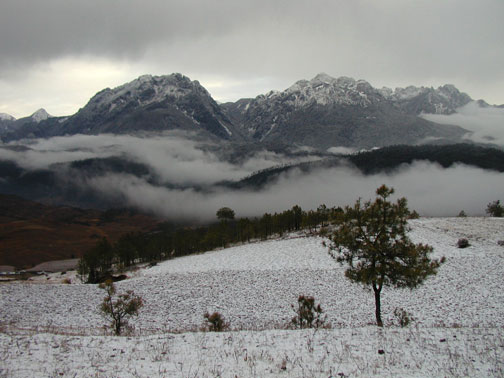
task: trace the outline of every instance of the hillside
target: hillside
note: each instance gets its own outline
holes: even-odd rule
[[[20,269],[28,268],[45,261],[80,257],[86,251],[95,245],[97,241],[104,237],[114,241],[127,232],[145,231],[152,229],[158,224],[159,220],[143,215],[131,213],[125,210],[111,210],[107,211],[87,210],[69,207],[53,207],[26,200],[16,196],[0,195],[0,265],[12,265]]]
[[[434,257],[446,256],[446,260],[436,276],[414,291],[385,288],[382,297],[384,330],[372,325],[374,305],[372,293],[344,278],[344,269],[330,258],[320,238],[290,234],[288,238],[244,245],[204,254],[176,259],[130,274],[131,278],[117,284],[119,291],[132,289],[144,298],[145,306],[135,321],[136,335],[128,338],[101,336],[103,320],[96,311],[104,293],[94,285],[17,283],[0,285],[0,304],[4,333],[0,334],[0,352],[6,357],[1,368],[7,376],[18,377],[39,374],[83,377],[92,374],[131,376],[259,376],[272,377],[282,375],[297,377],[314,376],[501,376],[504,369],[504,340],[502,336],[504,295],[500,287],[503,270],[504,249],[496,243],[504,238],[503,218],[422,218],[411,222],[413,242],[428,243],[434,247]],[[282,331],[293,315],[292,306],[300,294],[313,295],[323,308],[333,328],[329,330]],[[195,332],[203,322],[205,311],[220,311],[236,331],[217,334]],[[402,329],[397,326],[393,313],[396,307],[404,308],[414,316],[413,326]],[[471,247],[459,250],[455,245],[460,237],[468,237]],[[45,333],[33,335],[35,329]]]

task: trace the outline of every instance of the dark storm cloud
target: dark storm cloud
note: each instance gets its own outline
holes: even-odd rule
[[[16,62],[33,62],[68,55],[90,54],[116,57],[139,58],[152,43],[162,43],[168,46],[176,42],[196,40],[203,36],[209,37],[232,32],[241,21],[236,15],[241,14],[250,16],[258,12],[255,4],[241,4],[235,1],[225,1],[213,2],[188,0],[180,1],[170,1],[154,0],[146,2],[136,0],[128,1],[112,0],[108,1],[98,0],[75,1],[61,0],[4,0],[0,5],[0,32],[2,36],[0,43],[1,59],[3,63]]]
[[[0,6],[0,59],[4,67],[9,63],[32,63],[62,56],[85,54],[132,59],[148,58],[151,63],[183,67],[192,71],[212,71],[222,73],[286,76],[298,79],[308,77],[322,70],[332,74],[352,74],[368,79],[384,77],[396,80],[418,78],[422,80],[437,77],[445,78],[458,76],[469,80],[496,75],[501,78],[504,53],[502,46],[504,3],[500,0],[448,0],[444,1],[356,0],[233,1],[181,0],[177,1],[101,0],[74,1],[62,0],[3,0]]]

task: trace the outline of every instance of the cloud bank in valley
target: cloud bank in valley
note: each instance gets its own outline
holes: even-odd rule
[[[313,209],[323,203],[331,207],[353,204],[359,197],[366,199],[374,198],[374,190],[382,184],[394,187],[398,196],[407,196],[411,208],[426,216],[453,216],[463,210],[470,215],[483,215],[487,204],[497,199],[503,200],[504,174],[461,165],[445,169],[435,164],[422,162],[402,166],[392,173],[366,176],[356,169],[348,166],[336,168],[315,170],[307,174],[294,169],[279,176],[278,180],[259,191],[230,189],[211,185],[226,180],[238,180],[258,170],[284,163],[292,163],[301,160],[266,151],[260,151],[246,159],[240,165],[221,160],[218,155],[180,132],[161,136],[145,137],[101,135],[97,136],[81,135],[29,141],[26,148],[11,143],[0,149],[0,160],[12,160],[27,169],[44,169],[57,170],[62,167],[57,164],[92,158],[122,157],[132,162],[144,164],[159,179],[152,181],[147,177],[138,177],[124,173],[99,171],[84,177],[77,176],[79,171],[65,177],[66,181],[85,188],[91,188],[117,203],[118,199],[127,207],[133,207],[173,219],[203,222],[215,219],[215,212],[222,206],[232,207],[239,216],[258,216],[268,212],[278,212],[288,209],[297,204],[306,209]],[[173,189],[173,185],[187,189]],[[195,188],[203,186],[204,190]]]
[[[365,176],[353,169],[346,167],[316,171],[308,175],[295,171],[285,174],[275,183],[260,191],[237,191],[222,189],[204,193],[192,190],[172,190],[151,185],[141,179],[126,175],[115,175],[99,177],[87,182],[91,186],[112,196],[119,191],[130,205],[176,219],[182,218],[202,222],[214,219],[216,210],[226,205],[234,209],[238,216],[257,216],[267,212],[283,211],[297,204],[306,209],[313,209],[323,203],[331,207],[353,204],[359,197],[366,199],[374,198],[374,191],[382,184],[394,187],[398,196],[404,196],[408,198],[411,209],[415,209],[423,216],[455,216],[463,209],[468,215],[483,215],[487,204],[501,196],[504,183],[503,174],[460,165],[446,170],[435,164],[419,162],[388,175],[384,174]]]
[[[19,149],[12,149],[19,144],[15,142],[5,145],[12,148],[0,148],[0,159],[16,161],[20,166],[29,169],[48,169],[54,164],[63,163],[94,158],[105,158],[115,156],[123,157],[137,163],[146,164],[161,181],[174,184],[210,184],[225,180],[237,180],[258,170],[285,163],[294,163],[304,160],[290,158],[265,150],[259,151],[245,160],[240,164],[232,164],[222,160],[214,153],[207,149],[208,143],[204,145],[188,138],[183,132],[173,132],[158,136],[142,137],[123,135],[79,135],[46,139],[29,140],[24,142],[27,148]]]
[[[476,142],[487,143],[493,143],[504,146],[504,108],[490,107],[482,107],[476,102],[472,102],[462,107],[457,109],[457,113],[449,115],[426,114],[422,115],[423,118],[441,124],[458,125],[472,132],[473,133],[465,137]]]

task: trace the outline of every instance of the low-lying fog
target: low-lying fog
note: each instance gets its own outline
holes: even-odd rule
[[[411,208],[426,216],[455,216],[463,209],[468,215],[483,215],[487,204],[497,199],[503,200],[504,174],[461,165],[445,169],[435,164],[423,162],[418,162],[403,166],[391,174],[380,174],[365,176],[352,167],[341,167],[314,171],[308,174],[295,170],[280,176],[279,180],[259,191],[239,191],[215,187],[201,192],[193,189],[175,190],[149,183],[147,179],[125,174],[112,173],[79,180],[81,185],[89,186],[108,196],[123,196],[126,206],[132,206],[171,218],[203,221],[215,219],[216,210],[223,206],[232,207],[238,216],[254,216],[269,212],[282,211],[298,204],[304,209],[313,209],[323,203],[330,207],[352,204],[360,197],[367,199],[374,198],[374,190],[382,184],[394,187],[398,196],[406,196]],[[167,182],[174,183],[210,185],[224,180],[237,180],[258,170],[284,163],[291,163],[312,158],[288,158],[281,154],[261,150],[241,164],[233,164],[220,160],[216,154],[202,149],[199,144],[178,133],[154,137],[113,136],[109,135],[60,137],[43,140],[34,140],[24,144],[27,148],[13,148],[14,142],[0,149],[0,160],[11,160],[28,169],[51,168],[52,164],[98,157],[122,156],[145,165]]]
[[[313,209],[323,203],[331,207],[352,204],[360,197],[364,199],[374,198],[374,192],[379,185],[384,184],[394,187],[398,196],[408,197],[410,209],[415,209],[423,216],[455,216],[463,209],[468,215],[483,215],[487,204],[502,197],[504,185],[504,174],[460,165],[446,170],[435,164],[419,162],[410,166],[404,167],[394,174],[388,175],[384,174],[365,176],[356,170],[349,168],[341,168],[321,170],[306,175],[297,171],[281,176],[279,181],[260,191],[247,191],[217,190],[210,193],[203,193],[192,190],[172,190],[153,186],[141,179],[125,175],[112,175],[95,178],[88,183],[92,186],[112,195],[118,191],[124,195],[129,204],[171,217],[182,217],[199,220],[214,219],[216,210],[224,205],[234,209],[238,216],[251,216],[288,209],[297,204],[304,209]]]
[[[430,121],[442,124],[457,125],[472,132],[467,138],[475,142],[488,143],[494,143],[498,145],[504,145],[504,108],[492,107],[482,107],[477,102],[473,101],[462,107],[457,109],[457,113],[449,115],[425,114],[421,116]]]

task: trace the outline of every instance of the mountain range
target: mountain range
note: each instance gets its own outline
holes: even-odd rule
[[[420,114],[453,114],[456,109],[473,101],[469,95],[461,92],[452,85],[445,85],[438,88],[416,87],[398,88],[394,90],[388,88],[376,89],[364,80],[356,80],[346,77],[335,78],[322,73],[309,80],[302,80],[283,91],[271,91],[258,97],[221,104],[217,103],[199,82],[177,73],[163,76],[144,75],[130,82],[113,89],[107,88],[94,95],[86,105],[73,115],[66,117],[52,117],[42,108],[30,116],[17,120],[6,114],[0,114],[0,138],[5,142],[27,138],[34,138],[81,134],[95,135],[105,133],[114,134],[159,133],[171,130],[189,131],[214,140],[241,143],[278,144],[311,147],[321,151],[337,146],[360,148],[368,148],[399,144],[417,144],[428,140],[443,143],[459,142],[468,131],[458,126],[442,125],[420,118]]]

